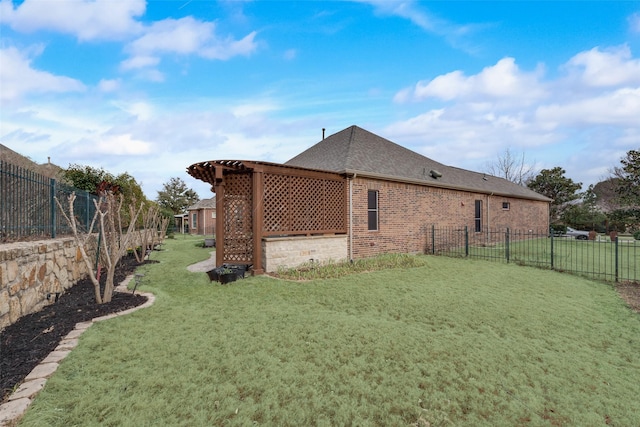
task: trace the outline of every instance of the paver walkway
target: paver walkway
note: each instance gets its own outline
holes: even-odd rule
[[[216,267],[216,252],[212,251],[210,254],[210,258],[206,260],[190,265],[187,268],[188,271],[195,272],[206,272]]]

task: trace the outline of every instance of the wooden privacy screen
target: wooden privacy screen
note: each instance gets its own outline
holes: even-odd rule
[[[220,193],[217,197],[217,224],[223,228],[217,231],[217,263],[254,264],[254,271],[262,271],[262,237],[325,234],[347,234],[347,188],[345,176],[337,173],[282,165],[264,162],[232,160],[218,160],[198,163],[190,166],[187,170],[193,177],[212,184]]]
[[[300,176],[276,174],[264,174],[264,209],[263,232],[264,236],[334,233],[346,233],[346,213],[345,180],[338,181]]]
[[[252,225],[253,219],[252,186],[250,173],[242,173],[240,174],[230,174],[225,177],[224,208],[224,258],[226,262],[233,263],[244,263],[251,264],[253,261],[253,234]]]

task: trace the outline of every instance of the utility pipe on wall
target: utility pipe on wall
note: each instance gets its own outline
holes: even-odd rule
[[[353,180],[356,178],[357,174],[354,174],[349,180],[349,261],[353,260]]]

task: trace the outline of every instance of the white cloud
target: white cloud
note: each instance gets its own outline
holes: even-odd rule
[[[506,58],[474,75],[467,76],[461,71],[454,71],[417,83],[396,93],[395,100],[415,109],[413,116],[388,125],[382,134],[438,161],[476,170],[481,163],[493,160],[506,148],[526,152],[528,158],[538,160],[541,167],[564,165],[568,175],[577,181],[596,182],[601,178],[602,164],[608,162],[608,169],[616,164],[615,154],[640,147],[640,59],[634,58],[627,46],[608,49],[596,48],[576,54],[560,67],[558,76],[548,77],[542,73],[542,67],[529,72],[520,70],[512,58]],[[439,101],[443,104],[434,109],[433,104]],[[571,146],[573,151],[567,152],[566,146]]]
[[[150,154],[152,148],[152,144],[144,141],[133,138],[131,134],[124,134],[122,135],[107,135],[101,138],[89,147],[85,147],[90,149],[93,154],[115,155],[122,156],[138,156]]]
[[[493,26],[493,24],[479,24],[475,23],[467,24],[458,24],[442,18],[430,12],[424,7],[424,3],[414,0],[351,0],[356,2],[370,4],[374,9],[375,13],[380,15],[395,16],[405,19],[424,30],[441,37],[454,47],[458,48],[471,52],[477,50],[469,36],[487,27]]]
[[[18,5],[14,5],[12,0],[0,0],[0,13],[3,23],[20,32],[33,32],[41,30],[51,30],[73,35],[83,41],[99,39],[121,39],[141,31],[141,24],[134,19],[144,14],[146,7],[146,0],[57,0],[53,2],[47,2],[40,0],[26,0]]]
[[[541,122],[553,123],[557,126],[582,126],[617,125],[632,128],[640,128],[640,87],[636,88],[626,88],[617,90],[611,93],[606,93],[586,99],[540,106],[535,114]]]
[[[99,91],[107,93],[107,92],[111,92],[115,91],[119,89],[121,83],[120,80],[116,79],[101,79],[97,86]]]
[[[289,49],[285,51],[283,56],[285,60],[292,60],[296,58],[298,54],[298,51],[295,49]]]
[[[140,55],[128,59],[124,61],[120,64],[120,70],[129,70],[142,68],[149,67],[153,67],[159,64],[160,60],[158,57]]]
[[[235,40],[231,38],[221,38],[215,34],[215,24],[211,22],[205,22],[197,20],[192,17],[187,17],[179,19],[168,19],[156,22],[145,29],[145,33],[127,46],[126,50],[132,56],[121,64],[123,70],[155,66],[160,62],[159,55],[165,54],[196,55],[208,59],[225,60],[238,55],[248,55],[256,50],[257,45],[254,41],[256,33],[252,32],[240,40]]]
[[[631,32],[638,33],[640,33],[640,12],[637,12],[628,17],[629,26],[631,31]]]
[[[437,98],[445,101],[460,100],[491,101],[491,102],[506,101],[519,104],[527,104],[537,99],[544,97],[546,90],[541,81],[542,75],[542,68],[527,73],[520,70],[513,58],[503,58],[493,66],[486,67],[480,73],[466,77],[462,71],[457,70],[437,77],[429,81],[419,81],[414,88],[406,88],[397,93],[394,100],[401,103],[409,101],[421,101],[430,98]]]
[[[54,92],[58,93],[69,92],[82,91],[86,88],[80,81],[64,76],[57,76],[53,74],[35,69],[31,67],[32,58],[29,57],[29,53],[33,56],[39,55],[42,51],[42,47],[32,48],[30,52],[20,52],[16,47],[10,47],[5,49],[0,49],[0,63],[3,65],[0,68],[0,100],[5,101],[11,101],[19,99],[31,93],[47,93]]]
[[[152,119],[155,115],[155,109],[153,105],[147,102],[143,101],[135,101],[133,102],[115,102],[113,103],[116,107],[125,112],[129,115],[134,117],[142,121],[146,121]]]
[[[250,103],[245,103],[237,105],[231,108],[231,113],[238,117],[244,117],[257,114],[278,110],[278,106],[273,103],[269,102],[254,102]]]
[[[436,31],[437,28],[442,25],[442,20],[441,22],[425,12],[420,10],[416,6],[418,5],[413,1],[399,1],[377,0],[355,0],[363,3],[367,3],[373,5],[377,13],[388,15],[395,15],[407,19],[416,25],[428,31]]]
[[[566,66],[572,79],[576,79],[586,86],[593,87],[608,87],[632,84],[640,84],[640,59],[633,59],[629,46],[625,45],[604,50],[597,47],[585,52],[581,52],[569,60]]]

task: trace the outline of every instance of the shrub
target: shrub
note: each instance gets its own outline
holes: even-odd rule
[[[639,230],[635,232],[634,233],[633,235],[635,240],[639,240],[640,242],[640,230]]]

